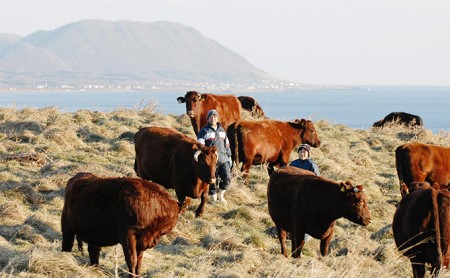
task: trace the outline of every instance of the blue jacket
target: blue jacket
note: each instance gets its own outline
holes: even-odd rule
[[[215,146],[217,147],[219,156],[218,161],[220,163],[230,162],[228,161],[231,156],[231,151],[228,138],[225,131],[222,126],[218,122],[216,131],[209,123],[199,131],[197,138],[198,141],[208,147]]]
[[[310,158],[303,160],[297,159],[291,162],[290,165],[291,166],[297,167],[306,170],[308,170],[315,173],[318,177],[320,175],[318,167]]]

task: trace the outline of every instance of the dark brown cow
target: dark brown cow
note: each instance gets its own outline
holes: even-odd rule
[[[305,233],[320,240],[320,251],[323,256],[327,255],[330,241],[334,233],[335,219],[343,217],[357,224],[366,226],[370,223],[371,217],[362,185],[354,187],[350,182],[338,183],[320,177],[309,171],[286,165],[271,174],[268,186],[267,193],[269,213],[276,226],[279,240],[281,245],[281,252],[284,256],[288,257],[285,241],[287,233],[291,233],[292,251],[292,257],[300,257],[304,242]]]
[[[408,193],[404,188],[403,183],[410,187],[412,182],[422,182],[426,181],[432,184],[437,183],[442,186],[450,184],[450,148],[440,147],[440,146],[417,143],[407,143],[398,147],[395,152],[397,172],[399,179],[401,195],[403,196]]]
[[[250,112],[253,117],[262,118],[266,118],[265,114],[263,110],[259,105],[255,99],[249,96],[239,96],[238,99],[240,101],[242,108]]]
[[[393,112],[389,114],[383,119],[378,121],[373,124],[373,127],[382,127],[386,124],[391,122],[395,122],[401,124],[409,126],[423,126],[423,121],[421,117],[419,116],[403,112]]]
[[[401,200],[394,215],[392,227],[396,245],[399,251],[410,259],[414,277],[425,277],[425,264],[428,263],[432,265],[431,272],[435,276],[442,266],[448,267],[450,260],[450,192],[446,190],[436,190],[428,185],[415,189]]]
[[[279,167],[287,165],[291,153],[293,149],[303,143],[306,143],[314,147],[320,147],[320,142],[313,123],[309,120],[304,119],[300,120],[297,119],[293,122],[285,122],[266,119],[267,120],[249,121],[241,121],[234,124],[228,129],[228,138],[230,138],[230,146],[233,153],[233,158],[235,165],[239,165],[239,161],[243,163],[241,169],[244,173],[245,184],[248,186],[249,182],[248,178],[250,169],[252,165],[259,165],[267,162],[269,176],[273,171],[275,166]]]
[[[218,156],[216,147],[207,147],[172,128],[156,127],[141,128],[135,135],[135,149],[136,153],[135,166],[135,171],[139,177],[157,182],[167,188],[174,188],[179,202],[185,206],[191,201],[185,197],[196,198],[201,197],[201,202],[195,214],[198,218],[203,212],[204,206],[208,199],[209,184],[215,183],[216,177],[215,178],[216,165]]]
[[[126,261],[131,277],[139,274],[144,251],[155,246],[159,241],[161,236],[171,231],[177,223],[179,212],[178,204],[167,192],[163,187],[158,184],[135,178],[100,178],[90,173],[78,173],[68,181],[65,193],[65,200],[61,218],[62,234],[62,251],[71,252],[76,235],[79,248],[82,252],[82,241],[87,242],[89,255],[91,264],[98,264],[101,247],[114,245],[120,242],[122,246]]]
[[[241,115],[241,106],[239,100],[233,95],[201,94],[195,91],[188,91],[184,97],[178,97],[177,100],[180,103],[186,103],[186,114],[191,118],[191,122],[196,136],[201,128],[206,125],[207,121],[206,117],[209,110],[214,109],[219,113],[219,121],[225,130],[233,123],[240,119]]]

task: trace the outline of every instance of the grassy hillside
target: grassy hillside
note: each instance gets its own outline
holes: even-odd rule
[[[337,181],[349,180],[366,188],[373,221],[368,227],[358,226],[343,218],[338,221],[329,256],[321,258],[319,254],[319,240],[313,239],[307,242],[301,259],[284,258],[281,254],[275,228],[267,209],[266,191],[268,176],[264,167],[253,167],[251,171],[251,188],[245,187],[240,179],[234,177],[228,195],[228,205],[207,206],[203,218],[197,219],[193,215],[200,200],[193,200],[193,205],[181,216],[175,229],[163,238],[159,246],[144,253],[142,274],[151,277],[306,277],[408,277],[412,275],[409,261],[398,253],[392,238],[391,223],[396,204],[400,198],[398,182],[395,170],[394,151],[397,146],[412,141],[450,146],[449,133],[434,134],[424,128],[411,130],[395,125],[379,130],[359,130],[320,121],[315,124],[323,146],[313,150],[313,158],[318,164],[323,177]],[[90,267],[87,252],[83,255],[74,248],[72,253],[61,253],[60,217],[63,204],[63,194],[67,180],[78,172],[87,171],[104,177],[119,176],[136,176],[133,169],[134,157],[133,136],[140,126],[155,125],[173,127],[190,136],[194,136],[187,116],[162,115],[155,106],[150,105],[138,110],[119,109],[108,113],[81,110],[74,113],[64,113],[55,108],[35,109],[0,109],[0,277],[115,277],[116,270],[123,277],[126,266],[121,247],[117,246],[102,248],[99,267]],[[293,151],[291,159],[297,158]]]

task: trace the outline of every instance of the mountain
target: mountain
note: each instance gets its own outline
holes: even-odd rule
[[[255,67],[240,55],[205,37],[197,30],[177,23],[162,21],[152,23],[124,21],[84,20],[68,24],[51,31],[38,31],[22,38],[18,36],[0,34],[0,86],[30,86],[41,83],[57,85],[82,83],[89,84],[133,84],[147,84],[158,82],[193,82],[258,84],[264,80],[272,80],[276,79]]]

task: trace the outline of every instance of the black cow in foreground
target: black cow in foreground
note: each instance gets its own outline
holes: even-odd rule
[[[439,186],[437,183],[432,188],[427,182],[423,185],[414,189],[402,198],[395,212],[392,225],[395,242],[398,249],[402,254],[410,259],[414,277],[425,277],[425,264],[431,264],[431,273],[434,277],[439,275],[439,270],[444,267],[447,269],[450,261],[450,192],[447,190],[438,190]]]
[[[323,256],[327,255],[330,242],[334,233],[335,221],[339,218],[343,217],[355,223],[366,226],[370,223],[371,217],[362,185],[354,186],[349,182],[337,183],[320,177],[309,171],[290,166],[286,166],[275,171],[270,177],[267,193],[269,213],[276,226],[281,247],[281,252],[286,258],[288,255],[285,243],[287,233],[291,233],[292,251],[292,257],[300,257],[304,242],[305,233],[320,240],[320,251]]]
[[[130,273],[130,277],[135,277],[139,274],[144,251],[155,246],[159,241],[160,237],[173,229],[177,222],[180,210],[177,201],[173,199],[163,187],[155,183],[135,178],[100,178],[90,173],[78,173],[68,181],[65,191],[65,197],[61,220],[62,232],[62,251],[71,252],[75,237],[77,237],[79,250],[82,251],[82,241],[87,242],[89,255],[91,264],[98,265],[101,247],[114,245],[120,242],[122,246],[127,265]]]
[[[408,126],[423,126],[423,121],[421,117],[419,116],[403,112],[393,112],[389,114],[383,119],[378,121],[373,124],[373,127],[383,127],[385,124],[393,122],[396,123]]]

